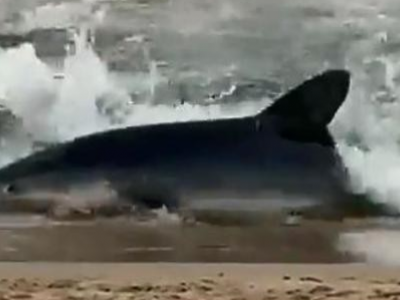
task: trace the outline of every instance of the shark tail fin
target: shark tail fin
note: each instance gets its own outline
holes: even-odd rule
[[[272,121],[279,135],[287,139],[303,142],[315,142],[324,145],[332,146],[333,142],[327,127],[347,97],[350,85],[350,73],[345,70],[329,70],[304,82],[284,95],[256,116],[257,120],[262,124]]]

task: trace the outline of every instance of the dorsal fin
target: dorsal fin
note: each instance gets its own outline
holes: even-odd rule
[[[331,139],[328,132],[327,126],[332,120],[346,98],[349,90],[350,82],[350,73],[345,70],[329,70],[304,82],[284,95],[256,116],[261,125],[273,119],[277,130],[283,136],[290,139],[307,142],[317,142],[322,144],[331,143]]]

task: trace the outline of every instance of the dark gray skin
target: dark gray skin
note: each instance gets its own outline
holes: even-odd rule
[[[80,202],[71,200],[71,190],[86,191],[84,195],[85,201],[92,197],[96,206],[113,207],[134,204],[142,208],[156,209],[165,206],[169,211],[178,212],[199,209],[267,210],[284,208],[303,211],[328,208],[337,212],[359,197],[350,193],[346,186],[346,173],[336,152],[334,142],[326,128],[347,96],[350,80],[349,72],[340,70],[331,70],[315,77],[283,96],[270,106],[256,115],[240,118],[142,126],[113,130],[82,137],[44,150],[7,166],[0,171],[0,182],[4,188],[1,197],[0,211],[20,209],[46,211],[55,206]],[[91,193],[100,187],[100,195]]]
[[[20,46],[22,44],[32,42],[32,41],[29,37],[25,35],[13,34],[0,34],[0,48],[11,48]]]
[[[22,44],[29,43],[34,45],[36,54],[40,57],[62,56],[66,55],[65,45],[69,42],[68,34],[67,30],[63,29],[53,28],[38,28],[25,33],[17,34],[0,34],[0,47],[5,49],[18,47]]]

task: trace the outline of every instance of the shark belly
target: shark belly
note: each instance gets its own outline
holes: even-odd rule
[[[139,170],[132,170],[130,174],[121,175],[116,182],[120,184],[125,182],[128,197],[136,198],[147,193],[150,198],[159,197],[159,203],[166,203],[170,201],[191,210],[216,210],[253,211],[300,210],[313,209],[317,207],[327,207],[342,201],[342,196],[345,192],[340,183],[340,178],[335,177],[335,164],[334,154],[329,152],[319,153],[320,149],[305,153],[313,159],[305,162],[298,158],[304,155],[295,148],[285,152],[276,149],[276,145],[267,149],[256,149],[250,153],[233,153],[228,154],[216,151],[207,157],[195,156],[186,161],[169,161],[162,165],[149,167]],[[323,157],[322,161],[327,162],[324,156],[330,156],[330,163],[325,165],[318,162]]]
[[[216,210],[255,211],[261,211],[302,210],[311,209],[322,206],[327,207],[332,204],[341,202],[340,196],[341,190],[336,189],[328,180],[328,178],[324,178],[317,173],[313,174],[306,173],[289,173],[278,171],[274,173],[269,172],[249,174],[231,173],[220,180],[218,185],[208,185],[184,187],[178,192],[189,207],[193,209]],[[215,174],[210,174],[209,178],[213,178]]]

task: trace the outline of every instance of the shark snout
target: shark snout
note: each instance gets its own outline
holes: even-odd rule
[[[0,200],[8,199],[13,196],[14,196],[16,191],[15,186],[9,183],[1,183],[0,186]]]

